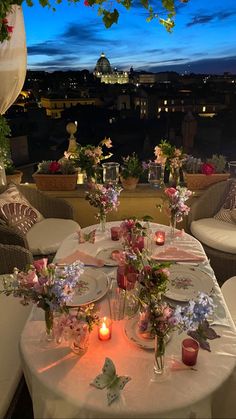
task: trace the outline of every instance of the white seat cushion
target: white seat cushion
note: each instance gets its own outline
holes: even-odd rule
[[[228,280],[224,282],[221,288],[221,290],[225,299],[227,306],[234,321],[234,322],[236,326],[236,307],[235,303],[236,287],[236,276],[229,278]]]
[[[33,225],[26,235],[28,242],[30,251],[35,255],[45,255],[55,253],[58,249],[64,239],[71,234],[74,233],[80,229],[79,224],[72,220],[68,219],[51,218],[47,218]]]
[[[190,228],[193,235],[201,242],[214,249],[229,253],[236,254],[236,224],[231,224],[227,222],[220,221],[213,218],[204,218],[192,222]]]
[[[21,362],[19,352],[19,341],[21,333],[31,310],[32,306],[24,306],[20,303],[20,299],[10,296],[6,296],[2,294],[0,297],[0,333],[1,337],[0,356],[0,369],[1,373],[0,388],[0,418],[4,417],[11,402],[21,377],[22,373]]]

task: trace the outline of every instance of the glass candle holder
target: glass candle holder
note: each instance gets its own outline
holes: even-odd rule
[[[163,183],[162,174],[162,165],[158,163],[152,162],[149,163],[148,177],[148,181],[150,184],[151,185],[156,188],[161,188]]]
[[[101,318],[98,325],[98,336],[99,340],[106,341],[111,339],[112,331],[112,323],[110,319],[106,317]]]
[[[187,338],[183,340],[182,345],[182,360],[185,365],[192,366],[196,364],[197,360],[198,353],[199,349],[199,344],[196,340],[189,338]]]
[[[154,239],[156,243],[156,245],[162,246],[163,244],[164,246],[165,240],[165,232],[160,230],[158,231],[156,231],[155,234]]]
[[[121,228],[118,226],[114,226],[112,227],[111,228],[111,240],[116,241],[118,241],[120,239],[121,235]]]
[[[118,183],[119,179],[119,163],[113,162],[102,163],[103,173],[103,182],[106,184],[111,184],[115,185]]]

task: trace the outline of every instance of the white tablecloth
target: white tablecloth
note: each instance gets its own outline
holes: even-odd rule
[[[38,309],[33,311],[23,331],[20,347],[25,377],[32,397],[35,418],[195,418],[231,418],[236,417],[235,398],[230,392],[232,388],[233,373],[236,361],[236,335],[235,328],[217,283],[214,277],[214,299],[217,303],[215,329],[222,337],[210,342],[211,348],[211,353],[200,349],[197,364],[197,371],[190,370],[170,371],[169,375],[165,380],[153,381],[153,367],[154,355],[153,351],[144,350],[138,347],[125,336],[123,324],[124,320],[113,322],[112,340],[104,342],[98,340],[96,326],[90,336],[90,342],[88,350],[82,357],[78,357],[64,343],[53,348],[47,348],[41,343],[40,338],[44,330],[43,312]],[[99,390],[89,385],[95,376],[101,372],[105,357],[110,357],[115,364],[118,375],[126,375],[133,377],[121,393],[120,399],[107,406],[106,389]],[[95,255],[99,247],[103,246],[114,245],[107,235],[106,241],[101,240],[94,244],[88,244],[78,245],[77,235],[71,235],[61,246],[56,256],[56,260],[71,253],[77,248]],[[174,335],[166,347],[167,363],[174,359],[181,361],[181,343],[187,334]],[[191,251],[197,254],[203,254],[203,249],[199,242],[187,235],[182,240],[178,240],[178,246],[191,247]],[[107,300],[105,296],[99,303],[101,312],[105,313],[107,309]],[[204,265],[204,270],[211,275],[214,275],[207,261]],[[111,276],[115,268],[104,268]],[[156,230],[158,225],[152,225]],[[162,226],[168,231],[168,227]]]

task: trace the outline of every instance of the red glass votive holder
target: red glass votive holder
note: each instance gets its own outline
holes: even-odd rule
[[[156,231],[155,234],[155,239],[156,245],[157,245],[161,246],[164,245],[165,241],[165,231],[158,230],[160,231]]]
[[[120,239],[121,235],[121,228],[117,226],[113,226],[112,228],[111,226],[111,240],[116,241],[118,241]]]
[[[182,343],[182,360],[185,365],[192,366],[196,364],[197,360],[198,353],[199,349],[199,344],[196,340],[189,338],[185,339],[184,339]]]
[[[134,288],[135,283],[137,279],[137,272],[132,267],[125,265],[119,265],[117,269],[117,283],[118,287],[123,289],[125,290],[129,290]]]
[[[98,336],[99,340],[104,341],[110,340],[111,339],[112,331],[112,323],[110,319],[106,317],[101,318],[98,325]]]

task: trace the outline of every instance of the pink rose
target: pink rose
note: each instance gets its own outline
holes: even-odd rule
[[[201,170],[202,174],[209,175],[213,174],[214,172],[215,174],[215,168],[213,164],[209,163],[204,163],[203,165],[202,163]]]
[[[39,272],[46,268],[47,268],[47,264],[48,260],[47,258],[41,258],[43,259],[35,260],[33,263],[34,266],[37,272]]]
[[[165,191],[164,191],[166,195],[170,198],[172,198],[176,193],[176,189],[172,187],[165,189]]]

